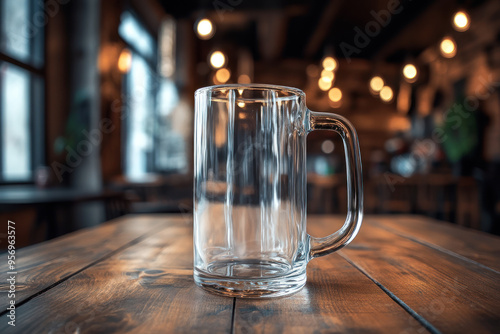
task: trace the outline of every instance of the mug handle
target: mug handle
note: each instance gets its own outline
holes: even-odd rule
[[[328,236],[322,238],[318,238],[308,235],[310,248],[309,253],[309,259],[326,255],[336,251],[350,243],[358,233],[362,222],[363,214],[363,195],[362,172],[361,159],[357,134],[351,123],[343,117],[332,113],[316,112],[308,111],[308,120],[307,133],[311,132],[315,130],[328,130],[337,132],[341,137],[343,141],[346,158],[347,194],[347,216],[344,224],[340,230]]]

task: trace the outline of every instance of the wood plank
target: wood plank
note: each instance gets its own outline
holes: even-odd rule
[[[299,293],[283,298],[262,300],[236,299],[235,309],[234,326],[235,333],[302,333],[323,332],[327,333],[338,332],[358,333],[375,332],[397,333],[406,332],[410,333],[417,332],[413,324],[416,320],[396,303],[369,279],[337,254],[312,260],[308,267],[308,280],[305,287]]]
[[[129,244],[139,240],[143,237],[164,227],[165,219],[179,220],[179,218],[169,218],[165,216],[161,219],[150,216],[126,216],[92,228],[86,229],[36,245],[16,250],[16,269],[18,273],[16,277],[16,304],[21,303],[30,297],[49,287],[55,283],[70,276],[96,261]],[[7,292],[7,261],[0,261],[0,306],[3,311],[8,304]]]
[[[460,255],[500,272],[500,237],[492,235],[446,222],[420,216],[415,216],[403,215],[396,218],[392,216],[370,216],[371,221],[392,232],[416,241],[429,244],[446,249]]]
[[[24,260],[22,274],[28,277],[22,291],[26,292],[38,284],[43,287],[40,294],[18,307],[15,331],[5,322],[0,322],[0,332],[43,332],[231,332],[233,299],[211,295],[196,287],[192,278],[192,229],[190,220],[163,215],[124,218],[120,224],[107,224],[93,230],[82,231],[44,244],[19,251]],[[429,245],[408,236],[403,237],[392,232],[392,221],[386,224],[379,218],[367,217],[359,235],[352,244],[336,254],[313,260],[308,267],[308,283],[302,291],[290,297],[270,300],[235,300],[234,332],[327,332],[338,331],[425,332],[427,328],[434,332],[493,332],[500,327],[500,274],[444,249],[444,244]],[[323,236],[335,230],[343,221],[338,217],[309,217],[309,231],[316,236]],[[92,261],[96,253],[105,254]],[[418,322],[407,311],[414,312]],[[460,232],[457,238],[468,237]],[[453,246],[453,237],[447,243]],[[44,264],[50,269],[45,273]]]
[[[428,321],[433,326],[443,332],[472,332],[477,333],[497,331],[500,326],[500,275],[482,266],[453,255],[399,236],[377,226],[369,216],[365,221],[358,236],[351,245],[341,250],[339,254],[354,264],[402,302]],[[331,229],[332,219],[316,217],[310,227],[315,233],[324,234],[323,230]],[[420,330],[422,326],[416,322],[414,329]]]
[[[84,270],[18,308],[15,332],[24,333],[57,333],[61,332],[82,333],[100,333],[123,332],[145,333],[188,332],[204,333],[229,332],[231,327],[233,299],[212,295],[195,286],[192,277],[192,224],[169,219],[164,230],[148,237],[128,248]],[[0,332],[8,333],[8,325],[3,320],[0,324]],[[164,223],[164,216],[158,216],[158,221]]]

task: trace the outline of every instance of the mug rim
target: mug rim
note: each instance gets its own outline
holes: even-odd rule
[[[204,93],[208,91],[214,91],[226,89],[236,89],[240,88],[245,89],[257,89],[270,90],[283,91],[292,94],[291,96],[276,97],[276,100],[288,100],[295,97],[304,98],[306,94],[301,90],[294,87],[278,85],[270,84],[264,84],[252,83],[250,84],[231,84],[213,85],[200,88],[195,91],[195,96]]]

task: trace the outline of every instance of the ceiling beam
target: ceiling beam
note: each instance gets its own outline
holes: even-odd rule
[[[330,0],[325,9],[322,16],[305,49],[305,56],[310,57],[314,56],[318,51],[329,32],[333,24],[335,18],[341,6],[343,1]]]
[[[279,11],[271,11],[265,12],[259,14],[257,29],[260,53],[264,60],[273,60],[278,58],[282,53],[286,38],[287,18],[283,12]]]
[[[390,33],[385,36],[380,36],[379,41],[386,40],[376,46],[373,51],[373,59],[385,60],[393,54],[401,50],[405,50],[409,52],[421,52],[432,43],[436,42],[448,27],[451,29],[451,14],[456,7],[455,0],[433,0],[431,1],[422,1],[420,4],[410,8],[405,7],[403,11],[412,13],[408,16],[405,16],[404,20],[394,20],[390,24],[384,31]]]

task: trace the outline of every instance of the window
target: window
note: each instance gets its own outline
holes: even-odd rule
[[[39,20],[45,14],[42,0],[3,0],[0,4],[0,145],[0,183],[29,182],[33,180],[33,171],[36,166],[43,163],[43,103],[43,58],[42,54],[45,20]]]
[[[178,92],[173,82],[157,73],[157,46],[156,41],[151,34],[131,12],[123,12],[118,32],[131,51],[132,57],[131,63],[123,85],[126,110],[124,125],[125,132],[124,139],[124,171],[126,176],[130,178],[139,178],[149,173],[159,173],[176,172],[187,167],[184,138],[172,130],[172,125],[168,117],[179,101]]]
[[[152,36],[130,12],[123,12],[119,29],[120,35],[131,50],[132,58],[129,71],[125,77],[124,90],[127,108],[125,120],[125,155],[124,160],[125,174],[131,178],[139,177],[152,171],[152,164],[154,133],[154,110],[155,90],[156,46]]]

